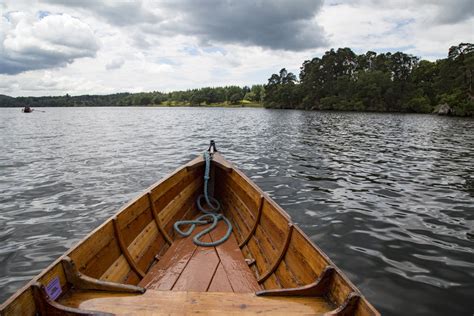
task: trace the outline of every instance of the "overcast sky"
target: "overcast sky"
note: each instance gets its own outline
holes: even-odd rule
[[[321,55],[330,48],[349,47],[359,54],[371,50],[378,52],[401,51],[431,60],[446,57],[448,48],[461,42],[474,42],[474,0],[288,0],[159,0],[148,1],[48,0],[38,1],[0,0],[1,25],[0,30],[0,94],[19,96],[102,94],[118,92],[167,91],[209,86],[264,84],[271,75],[284,67],[297,74],[303,61]]]

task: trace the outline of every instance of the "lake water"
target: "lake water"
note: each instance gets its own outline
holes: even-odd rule
[[[255,109],[187,108],[47,108],[26,115],[18,109],[0,108],[0,301],[4,300],[138,193],[206,148],[210,139],[216,140],[218,149],[248,175],[284,208],[315,243],[321,247],[384,315],[398,315],[402,309],[412,315],[471,315],[474,311],[474,120],[423,115],[317,112]]]

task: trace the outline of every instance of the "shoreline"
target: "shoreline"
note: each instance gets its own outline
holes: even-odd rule
[[[473,116],[466,116],[450,114],[446,115],[434,113],[406,112],[388,111],[369,111],[371,110],[364,111],[342,110],[326,110],[308,109],[286,108],[272,108],[266,107],[262,104],[253,103],[251,104],[221,104],[221,103],[205,105],[192,105],[179,103],[171,105],[162,104],[158,105],[154,104],[148,105],[102,105],[92,106],[88,105],[72,106],[38,106],[32,107],[34,113],[34,109],[51,108],[109,108],[113,107],[118,108],[233,108],[248,108],[261,109],[285,111],[296,111],[315,112],[350,113],[360,113],[383,114],[420,115],[425,115],[456,118],[474,118]],[[0,105],[0,108],[12,108],[21,109],[25,107],[21,106],[4,106]]]

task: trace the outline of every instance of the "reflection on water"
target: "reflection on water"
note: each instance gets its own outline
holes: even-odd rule
[[[472,297],[474,281],[474,120],[420,115],[333,113],[252,109],[138,108],[50,108],[44,113],[22,114],[19,109],[0,109],[0,302],[6,298],[134,196],[160,178],[205,149],[210,139],[215,139],[220,150],[286,209],[293,219],[339,266],[384,315],[397,315],[401,306],[415,315],[443,315],[449,312],[473,313]]]

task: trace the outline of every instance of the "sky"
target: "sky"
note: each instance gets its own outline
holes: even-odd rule
[[[135,0],[46,0],[40,1],[0,0],[0,94],[23,96],[102,94],[121,92],[164,91],[183,90],[208,86],[265,84],[269,77],[284,67],[297,74],[303,61],[321,56],[330,48],[349,47],[359,54],[371,50],[378,52],[401,51],[429,60],[445,58],[450,46],[465,42],[474,43],[474,0],[468,0],[252,0]]]

